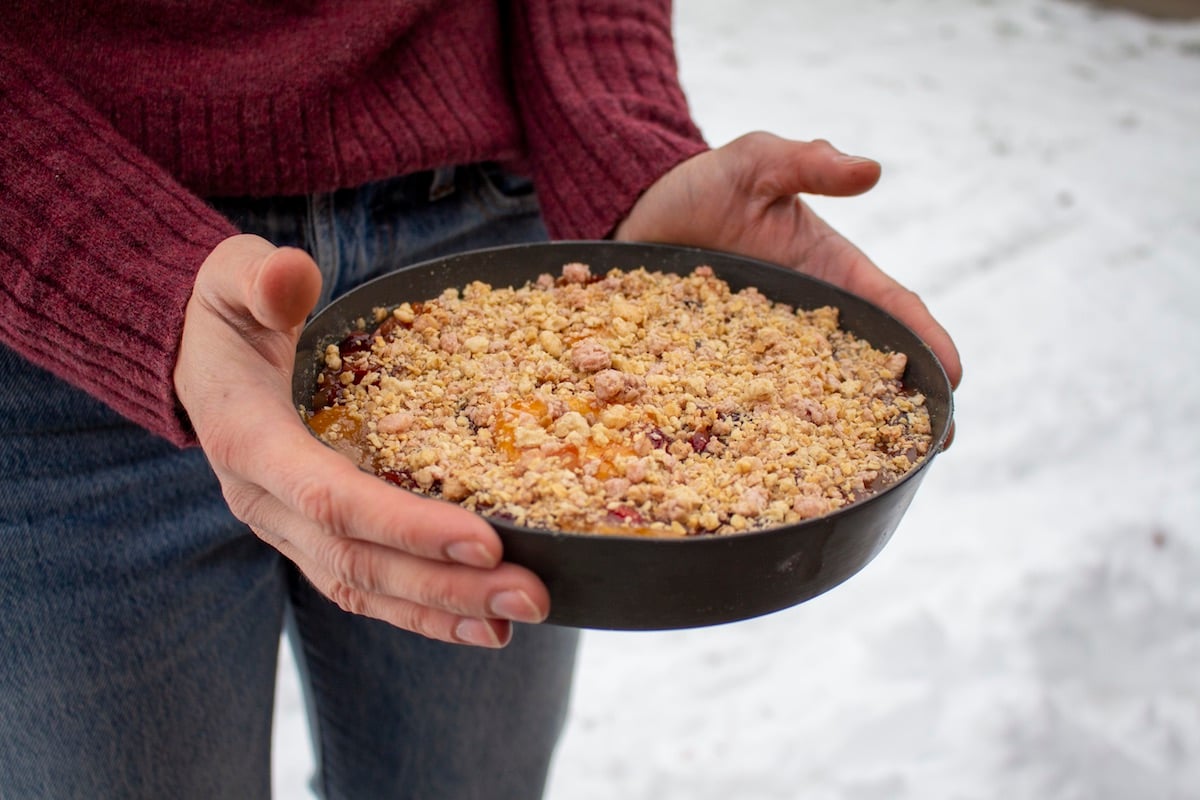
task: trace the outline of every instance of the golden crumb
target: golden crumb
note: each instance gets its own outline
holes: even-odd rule
[[[586,264],[569,264],[558,279],[545,275],[523,287],[498,289],[478,281],[430,300],[378,310],[370,337],[362,330],[323,353],[322,406],[305,413],[310,425],[322,438],[400,486],[460,503],[470,509],[532,527],[569,531],[667,536],[732,533],[792,523],[831,512],[884,486],[915,466],[931,449],[930,423],[923,396],[903,390],[904,354],[881,351],[840,329],[835,308],[804,310],[773,302],[751,287],[735,293],[706,266],[684,276],[640,270],[595,275]]]

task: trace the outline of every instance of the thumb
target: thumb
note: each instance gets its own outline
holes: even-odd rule
[[[830,196],[852,196],[866,192],[878,182],[882,171],[879,163],[870,159],[842,153],[827,141],[818,139],[810,142],[790,140],[765,133],[751,133],[726,145],[735,151],[737,160],[749,165],[751,174],[757,177],[753,192],[771,200],[803,193]]]
[[[196,288],[197,298],[231,322],[238,325],[253,324],[276,332],[291,332],[302,323],[317,301],[321,286],[321,276],[316,264],[308,254],[296,248],[278,248],[265,239],[250,234],[239,234],[224,240],[212,251],[198,273]]]
[[[270,330],[287,332],[303,324],[308,314],[317,302],[322,283],[321,274],[315,262],[307,253],[296,248],[285,247],[274,250],[257,264],[257,274],[252,277],[249,309],[259,323]]]

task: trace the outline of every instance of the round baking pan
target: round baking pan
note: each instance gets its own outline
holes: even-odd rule
[[[684,274],[706,264],[735,291],[752,285],[768,298],[802,308],[832,305],[840,310],[840,326],[877,347],[907,354],[906,387],[925,394],[935,442],[926,458],[905,476],[878,492],[827,515],[796,524],[739,534],[660,538],[566,533],[520,527],[500,519],[489,519],[503,542],[505,559],[531,569],[547,584],[551,599],[550,624],[587,628],[630,630],[672,629],[712,625],[750,618],[799,604],[827,591],[853,576],[877,555],[891,537],[950,430],[953,397],[947,376],[928,347],[908,328],[877,307],[834,286],[778,266],[730,254],[676,246],[606,242],[565,242],[518,245],[472,251],[404,267],[347,292],[313,317],[299,338],[293,380],[293,398],[297,406],[309,407],[325,346],[342,340],[359,319],[372,320],[374,308],[434,298],[445,289],[478,280],[496,287],[519,286],[543,273],[558,275],[565,263],[584,262],[598,275],[610,269],[645,269]]]

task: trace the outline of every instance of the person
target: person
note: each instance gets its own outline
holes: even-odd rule
[[[874,186],[881,167],[822,141],[802,142],[757,132],[712,149],[691,120],[676,72],[669,3],[435,0],[400,2],[166,3],[138,0],[53,4],[17,0],[0,9],[0,548],[0,797],[248,798],[269,796],[272,701],[281,628],[291,636],[305,690],[318,766],[313,788],[324,798],[532,798],[540,795],[569,699],[577,632],[546,624],[548,592],[532,573],[504,561],[498,537],[483,519],[453,505],[410,495],[366,474],[309,435],[290,401],[290,370],[297,335],[309,313],[355,285],[404,264],[472,248],[552,237],[662,241],[740,252],[802,269],[871,299],[903,320],[930,344],[956,383],[961,370],[951,339],[919,300],[816,216],[800,195],[855,195]]]

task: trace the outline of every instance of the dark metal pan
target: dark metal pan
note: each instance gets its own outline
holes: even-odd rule
[[[310,320],[298,343],[292,394],[297,406],[308,406],[325,345],[342,340],[359,318],[371,319],[373,308],[435,298],[445,289],[481,280],[495,287],[519,286],[543,273],[558,274],[567,262],[589,263],[594,273],[640,268],[685,274],[700,265],[708,265],[735,290],[754,285],[768,298],[804,308],[832,305],[840,309],[841,326],[874,345],[907,353],[906,385],[926,395],[936,445],[914,470],[879,492],[828,515],[797,524],[742,534],[676,539],[570,534],[519,527],[498,519],[489,520],[503,540],[505,559],[528,567],[546,583],[551,597],[550,623],[584,628],[642,630],[697,627],[746,619],[796,605],[825,592],[853,576],[879,553],[895,530],[950,429],[953,397],[947,376],[930,350],[911,330],[870,303],[823,282],[760,261],[705,250],[660,245],[601,242],[568,242],[511,246],[474,251],[408,266],[367,283],[336,300]]]

